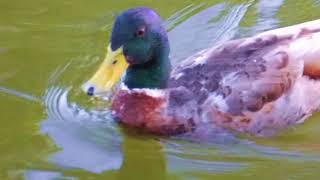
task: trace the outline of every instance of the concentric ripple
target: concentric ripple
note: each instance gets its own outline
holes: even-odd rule
[[[49,161],[63,168],[80,168],[92,172],[99,173],[108,170],[119,169],[122,163],[121,144],[122,138],[117,127],[110,117],[108,111],[86,110],[77,104],[68,102],[69,89],[65,89],[53,87],[49,88],[44,98],[44,103],[46,107],[47,119],[41,123],[41,132],[50,136],[50,137],[61,150],[49,158]]]

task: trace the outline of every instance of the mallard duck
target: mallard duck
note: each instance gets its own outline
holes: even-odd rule
[[[264,32],[252,37],[226,42],[199,52],[185,60],[172,70],[169,55],[169,43],[166,30],[160,17],[154,10],[143,7],[126,10],[116,18],[111,35],[111,40],[105,60],[92,78],[82,86],[84,90],[90,96],[98,95],[112,90],[120,80],[122,84],[115,92],[111,104],[112,113],[117,120],[126,126],[136,128],[159,135],[174,135],[194,131],[201,125],[202,129],[219,127],[229,131],[249,134],[257,136],[272,136],[281,130],[301,123],[307,118],[320,109],[320,80],[316,80],[320,75],[320,20],[313,21],[289,27]]]

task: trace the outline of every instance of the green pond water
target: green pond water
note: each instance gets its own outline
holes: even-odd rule
[[[113,121],[107,109],[107,103],[100,101],[92,101],[81,92],[80,85],[89,78],[102,60],[107,46],[110,30],[115,16],[125,9],[140,6],[146,6],[156,9],[163,18],[168,29],[172,52],[171,57],[175,65],[184,58],[199,50],[227,40],[249,36],[267,30],[320,18],[320,0],[231,0],[227,1],[217,0],[121,0],[94,0],[90,1],[74,0],[32,0],[28,1],[8,0],[0,0],[0,7],[0,136],[0,179],[126,179],[130,180],[155,179],[274,179],[320,179],[320,117],[316,115],[304,124],[272,138],[235,137],[230,134],[213,133],[205,137],[182,137],[162,138],[136,134],[123,129]]]

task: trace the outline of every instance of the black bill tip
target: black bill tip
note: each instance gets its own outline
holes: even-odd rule
[[[94,87],[89,87],[87,91],[87,95],[89,96],[93,96],[94,94],[94,89],[95,91]]]

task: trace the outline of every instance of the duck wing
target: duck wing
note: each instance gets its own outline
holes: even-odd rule
[[[173,72],[170,80],[169,87],[174,88],[183,87],[191,93],[198,104],[210,104],[220,111],[233,115],[243,115],[244,112],[255,112],[260,110],[263,106],[269,102],[275,101],[280,97],[287,93],[295,84],[297,79],[305,74],[320,75],[320,69],[314,68],[320,65],[320,47],[320,20],[307,23],[266,32],[250,38],[231,41],[213,48],[204,50],[189,58],[182,63]],[[179,101],[179,98],[173,97],[170,101]],[[308,69],[307,67],[313,67]]]

